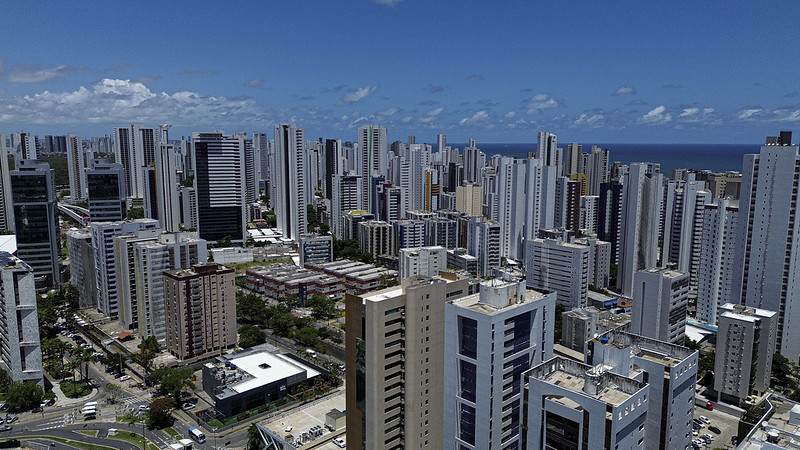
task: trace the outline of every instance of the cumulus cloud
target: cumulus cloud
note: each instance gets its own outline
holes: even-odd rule
[[[480,110],[470,117],[461,119],[459,122],[459,125],[462,125],[478,123],[484,121],[489,118],[488,113],[484,110]]]
[[[466,81],[481,81],[484,79],[483,76],[477,74],[473,74],[466,77]]]
[[[666,109],[665,105],[661,105],[655,108],[654,108],[644,115],[640,117],[639,121],[642,123],[664,123],[668,122],[672,120],[672,115],[669,113],[665,113]]]
[[[590,115],[586,113],[581,113],[577,119],[573,121],[573,125],[588,125],[594,127],[600,127],[604,119],[604,115],[601,113],[597,113]]]
[[[378,113],[379,115],[386,116],[391,116],[395,114],[399,111],[398,108],[394,107],[391,107],[387,109]]]
[[[64,76],[71,73],[84,72],[88,69],[81,67],[77,67],[67,66],[62,64],[54,67],[26,66],[20,66],[15,68],[8,76],[7,80],[12,83],[35,83],[45,81]]]
[[[261,110],[251,98],[232,98],[205,96],[194,92],[182,91],[170,94],[153,92],[145,84],[125,79],[110,79],[106,78],[87,88],[82,86],[73,92],[51,92],[46,90],[37,94],[18,97],[0,98],[0,122],[31,123],[37,124],[48,123],[69,124],[98,123],[103,124],[143,122],[148,123],[170,122],[207,126],[234,124],[265,124],[269,122],[266,118],[266,112]]]
[[[563,104],[546,93],[540,93],[535,95],[528,100],[527,109],[527,114],[536,114],[545,109],[558,108]]]
[[[214,76],[219,73],[215,71],[203,71],[197,70],[187,71],[185,70],[180,72],[180,76],[189,77],[209,77]]]
[[[349,92],[342,97],[337,103],[338,106],[359,102],[373,93],[377,90],[377,86],[366,86]]]
[[[406,116],[401,119],[402,124],[403,123],[408,123],[412,121],[413,119],[413,117],[411,116]]]
[[[631,86],[622,86],[617,89],[612,95],[614,96],[635,95],[636,93],[635,88]]]
[[[506,118],[512,118],[516,116],[516,112],[512,111],[510,111],[503,116]]]
[[[715,124],[721,123],[721,120],[714,114],[716,109],[709,107],[703,108],[693,107],[688,108],[684,108],[678,116],[677,120],[681,122],[692,123]]]
[[[247,87],[257,87],[261,86],[266,82],[262,79],[258,78],[253,78],[255,79],[250,79],[246,81],[245,80],[244,86]]]
[[[761,108],[748,108],[750,109],[745,109],[741,110],[737,116],[739,120],[745,120],[753,118],[763,111],[763,109]]]
[[[747,107],[740,110],[736,117],[740,120],[748,121],[771,122],[800,122],[800,107],[794,106],[796,107],[782,107],[772,110],[759,107]]]
[[[440,114],[444,109],[444,107],[439,107],[435,109],[428,112],[427,115],[430,116],[436,116]]]

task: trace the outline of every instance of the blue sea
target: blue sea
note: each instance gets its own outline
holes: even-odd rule
[[[742,168],[743,155],[760,152],[761,144],[582,144],[584,153],[590,152],[593,145],[609,150],[609,165],[616,161],[626,164],[634,162],[647,162],[660,163],[662,173],[666,176],[671,176],[673,170],[681,168],[719,172],[733,171],[740,172]],[[529,152],[536,152],[537,143],[513,144],[491,143],[478,143],[477,147],[489,157],[496,154],[521,158],[526,158]],[[463,149],[467,144],[448,143],[449,146]],[[559,147],[565,147],[567,143],[559,142]]]

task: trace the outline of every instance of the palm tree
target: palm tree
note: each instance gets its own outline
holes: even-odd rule
[[[254,423],[250,425],[247,431],[247,443],[246,450],[259,450],[265,447],[265,445],[261,437],[261,435],[256,424]]]

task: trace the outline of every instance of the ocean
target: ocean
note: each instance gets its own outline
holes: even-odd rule
[[[760,153],[761,145],[757,144],[582,144],[584,153],[590,152],[593,145],[609,150],[609,167],[615,160],[627,165],[633,162],[647,162],[660,163],[662,173],[666,176],[671,176],[673,170],[683,168],[720,172],[733,171],[740,172],[742,168],[743,154]],[[477,147],[483,151],[488,158],[496,154],[513,157],[523,158],[527,157],[528,153],[536,151],[536,143],[514,144],[490,143],[478,143]],[[448,143],[449,147],[456,147],[462,150],[468,144]],[[558,146],[563,147],[568,143],[560,142]]]

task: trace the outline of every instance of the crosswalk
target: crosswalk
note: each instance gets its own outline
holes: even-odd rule
[[[35,427],[31,428],[31,431],[41,431],[51,429],[60,428],[75,422],[77,418],[77,413],[67,413],[62,416],[54,418],[46,422],[37,424]]]

